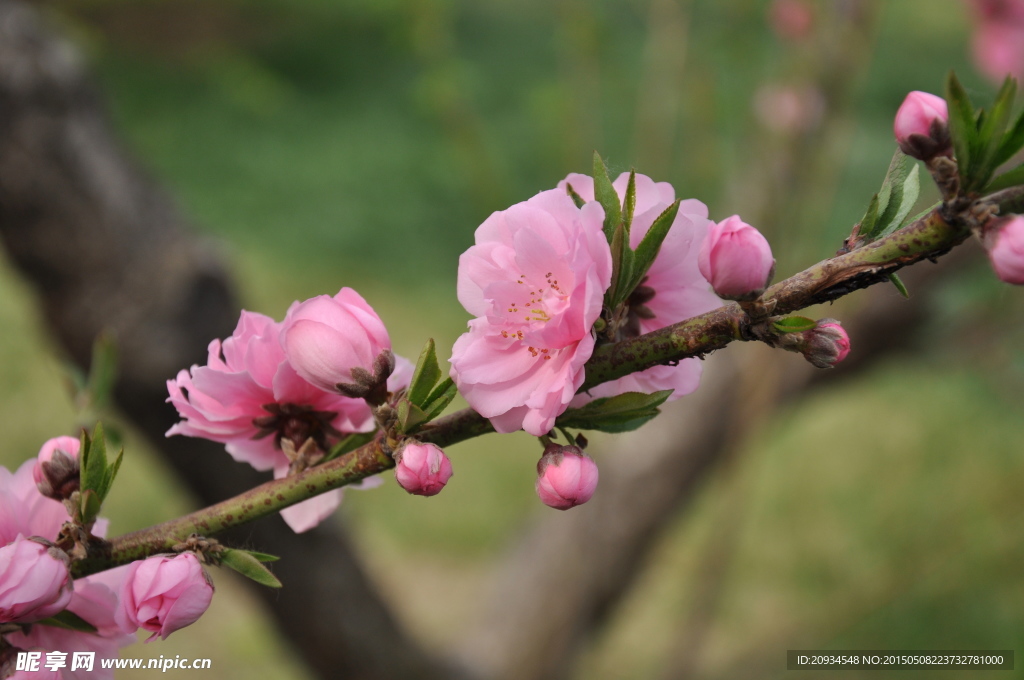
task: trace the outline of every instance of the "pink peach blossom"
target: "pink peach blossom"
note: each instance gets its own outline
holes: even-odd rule
[[[426,496],[433,496],[441,491],[453,474],[452,464],[441,448],[431,443],[421,443],[417,441],[408,441],[396,456],[396,466],[395,473],[398,484],[410,494]]]
[[[597,487],[599,475],[596,463],[576,446],[559,446],[551,443],[545,450],[537,465],[538,475],[535,487],[538,495],[545,504],[553,508],[565,510],[587,502],[593,495]]]
[[[762,234],[753,227],[743,222],[737,214],[711,226],[700,251],[698,262],[700,271],[710,283],[717,294],[728,299],[752,299],[763,291],[771,277],[775,264],[769,244]]]
[[[522,429],[539,436],[553,428],[555,418],[565,410],[584,378],[584,365],[596,344],[591,329],[600,315],[611,272],[611,253],[602,229],[603,209],[595,202],[578,209],[564,191],[550,189],[504,211],[495,212],[476,230],[476,243],[459,258],[458,296],[465,309],[477,317],[469,322],[469,331],[458,339],[453,347],[451,375],[473,410],[490,419],[497,432],[510,432]]]
[[[215,340],[210,344],[207,365],[181,371],[175,380],[168,381],[169,399],[184,419],[169,429],[167,436],[178,434],[204,438],[224,443],[229,454],[259,470],[273,469],[276,479],[288,475],[290,463],[281,448],[281,438],[290,438],[297,449],[308,436],[324,451],[344,433],[370,431],[374,426],[369,408],[365,402],[322,389],[300,376],[288,359],[282,341],[282,325],[261,314],[243,311],[234,333],[225,341]],[[282,510],[282,517],[297,533],[311,529],[337,508],[342,498],[342,490],[334,490]],[[399,367],[388,381],[388,389],[396,390],[408,384],[411,373],[407,360],[398,358]],[[310,307],[296,302],[291,309],[309,313],[324,306],[318,302]],[[336,297],[351,301],[360,297],[348,289],[343,289]],[[353,314],[372,315],[353,303]],[[368,481],[348,488],[369,488],[375,482]]]
[[[1024,216],[1014,215],[1014,216],[998,220],[987,229],[982,240],[993,268],[999,279],[1007,283],[1018,285],[1024,285]]]
[[[70,601],[72,593],[72,581],[69,571],[70,560],[66,554],[49,544],[19,536],[12,542],[0,548],[0,623],[25,623],[50,617],[65,609]]]
[[[5,545],[14,541],[19,536],[36,536],[55,541],[63,524],[70,519],[66,509],[61,502],[46,497],[41,494],[34,479],[33,473],[37,460],[31,459],[26,461],[13,473],[0,466],[0,545]],[[106,526],[105,522],[100,525],[100,530]],[[94,533],[99,533],[94,526]]]
[[[697,267],[697,256],[710,224],[707,207],[695,198],[681,201],[677,215],[645,279],[630,299],[629,323],[622,329],[620,339],[650,332],[708,311],[721,305],[721,301],[713,293]],[[656,366],[592,388],[588,393],[577,395],[570,405],[577,407],[595,398],[615,395],[630,391],[651,392],[670,389],[674,390],[670,401],[695,391],[699,384],[702,368],[698,359],[687,359],[674,366]],[[635,179],[636,189],[636,203],[630,235],[630,246],[635,249],[649,230],[655,220],[675,199],[675,191],[668,182],[655,182],[649,177],[637,174]],[[586,202],[594,199],[593,179],[587,175],[571,174],[558,184],[563,191],[569,185]],[[629,177],[628,173],[623,173],[612,183],[620,199],[624,199]]]
[[[119,607],[115,613],[115,620],[123,630],[140,628],[153,632],[147,642],[159,636],[164,639],[173,632],[193,623],[206,611],[212,599],[214,588],[209,576],[193,553],[186,552],[172,557],[156,556],[131,563],[124,576],[119,593]]]

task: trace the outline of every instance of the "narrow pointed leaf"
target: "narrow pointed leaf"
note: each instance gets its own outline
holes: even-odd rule
[[[87,525],[94,521],[99,515],[101,508],[101,501],[97,493],[91,489],[87,489],[80,492],[79,509],[80,520],[82,524]]]
[[[658,407],[671,395],[672,389],[649,394],[630,392],[613,397],[597,399],[578,409],[570,409],[557,419],[557,427],[587,430],[596,430],[613,433],[625,432],[636,429],[659,413]]]
[[[243,551],[263,563],[274,562],[280,560],[279,556],[252,550],[245,550]]]
[[[577,208],[581,208],[587,203],[575,190],[572,185],[567,183],[566,188],[568,194],[571,198],[575,204]]]
[[[1009,123],[1016,90],[1016,83],[1012,78],[1007,77],[996,98],[991,111],[986,117],[979,130],[979,157],[976,164],[977,177],[974,178],[973,186],[983,186],[990,178],[995,169],[1007,126]]]
[[[413,404],[420,406],[424,405],[430,392],[442,376],[438,363],[434,341],[431,337],[427,342],[419,357],[410,385],[407,392],[408,398]]]
[[[1024,184],[1024,164],[1022,164],[998,176],[985,187],[984,193],[991,193],[1003,189],[1019,185]]]
[[[220,564],[236,571],[242,575],[262,585],[277,588],[283,587],[281,583],[268,568],[263,565],[259,559],[243,550],[227,549],[220,553]]]
[[[905,298],[909,299],[910,295],[905,285],[895,272],[888,275],[889,279],[897,289],[900,294]]]
[[[345,454],[371,441],[375,435],[375,431],[365,433],[353,433],[348,435],[335,444],[321,462],[325,462]]]
[[[630,294],[647,273],[656,258],[661,246],[669,231],[678,213],[680,201],[677,200],[658,216],[639,244],[635,252],[633,277],[630,283]]]
[[[604,223],[604,231],[610,244],[616,229],[621,223],[621,212],[619,198],[612,185],[605,163],[595,150],[593,174],[595,198],[602,205],[605,214]]]
[[[34,622],[33,625],[43,625],[81,632],[92,633],[96,633],[97,629],[91,624],[69,610],[63,610],[57,614],[48,618]]]
[[[629,272],[624,273],[624,269],[628,269],[631,263],[630,261],[632,253],[625,240],[624,228],[620,223],[614,231],[610,244],[610,248],[612,259],[611,285],[606,294],[606,300],[610,309],[614,309],[621,300],[621,289],[628,280]]]
[[[877,238],[882,238],[905,225],[908,215],[915,205],[920,194],[920,183],[919,166],[914,164],[900,189],[898,205],[895,199],[895,188],[885,215],[878,222],[886,224],[878,233]]]
[[[860,227],[859,234],[867,242],[874,240],[876,231],[875,224],[876,226],[879,209],[879,198],[878,194],[874,194],[870,202],[867,210],[860,222]]]
[[[949,126],[957,161],[962,175],[970,168],[972,163],[971,152],[976,146],[977,131],[975,121],[975,110],[966,92],[956,77],[954,72],[950,71],[946,84],[946,97],[949,114]]]
[[[803,332],[811,330],[817,326],[817,322],[813,319],[807,317],[797,316],[791,316],[773,321],[773,327],[777,332],[786,334],[789,333]]]
[[[457,389],[453,380],[450,377],[440,383],[428,397],[427,402],[424,406],[424,410],[428,421],[432,420],[441,414],[454,399],[457,394]]]
[[[914,164],[910,158],[897,149],[892,159],[879,192],[878,218],[875,226],[876,230],[881,229],[891,223],[893,216],[900,206],[903,193],[903,186]]]
[[[1009,160],[1019,151],[1024,147],[1024,111],[1021,112],[1009,129],[1004,135],[995,158],[994,165],[996,168]]]
[[[410,433],[427,420],[427,416],[423,409],[405,399],[401,399],[398,405],[397,412],[399,425],[403,433]]]
[[[629,236],[636,205],[636,191],[635,170],[631,170],[628,181],[625,197],[623,203],[623,223],[627,237]],[[627,238],[627,244],[630,239]]]
[[[101,423],[97,423],[91,439],[84,431],[81,450],[80,475],[80,489],[89,490],[99,493],[105,484],[107,463],[106,461],[105,440]]]
[[[101,495],[101,500],[105,500],[111,489],[122,462],[123,456],[123,448],[118,453],[117,457],[112,464],[108,466],[103,489]]]

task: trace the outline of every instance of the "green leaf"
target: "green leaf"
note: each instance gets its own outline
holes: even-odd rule
[[[949,114],[949,127],[956,157],[962,178],[972,166],[972,152],[976,150],[978,134],[975,119],[975,109],[966,92],[956,77],[954,72],[950,70],[946,83],[946,97]]]
[[[325,462],[341,456],[371,441],[375,437],[375,432],[367,432],[365,433],[353,433],[348,435],[336,443],[322,460],[321,462]]]
[[[420,355],[407,393],[408,399],[417,406],[424,406],[429,394],[442,375],[437,359],[434,341],[431,337],[427,342]]]
[[[1006,77],[993,105],[991,113],[987,115],[981,125],[978,133],[979,155],[973,169],[975,173],[972,177],[972,187],[984,186],[991,177],[997,165],[1006,129],[1009,121],[1016,91],[1016,83],[1012,77]]]
[[[569,428],[587,430],[597,430],[613,433],[620,433],[636,429],[660,413],[658,407],[671,395],[672,389],[649,394],[630,392],[613,397],[596,399],[580,408],[567,411],[556,420],[558,428]]]
[[[773,327],[777,332],[785,334],[809,331],[813,329],[817,326],[817,321],[806,317],[798,316],[790,316],[773,321]]]
[[[109,493],[121,465],[123,457],[123,449],[120,449],[114,463],[108,466],[102,496],[103,501]]]
[[[605,295],[609,309],[614,309],[629,295],[625,290],[628,285],[632,272],[633,252],[628,245],[624,227],[620,224],[615,230],[610,246],[612,258],[612,265],[611,286]]]
[[[252,550],[248,550],[234,549],[239,550],[248,554],[261,562],[274,562],[280,560],[279,556],[274,555]]]
[[[623,203],[623,223],[627,238],[629,236],[636,205],[636,193],[635,170],[631,170]]]
[[[81,442],[80,467],[80,487],[81,491],[91,490],[98,494],[101,501],[103,497],[102,490],[105,485],[107,476],[107,469],[105,439],[101,422],[97,424],[91,437],[83,430]]]
[[[397,414],[399,426],[403,433],[411,433],[419,425],[427,421],[427,416],[423,409],[404,398],[398,402],[397,409]]]
[[[892,282],[899,292],[903,297],[909,299],[910,295],[905,285],[902,281],[897,274],[893,273],[888,275],[889,280]]]
[[[681,200],[677,200],[658,216],[643,238],[635,251],[635,257],[633,265],[633,275],[628,288],[627,298],[645,276],[653,263],[676,217]]]
[[[97,493],[90,488],[80,492],[79,503],[79,518],[82,524],[87,525],[94,521],[98,516],[100,512],[102,503]]]
[[[607,240],[611,243],[616,229],[621,225],[621,218],[620,202],[609,177],[606,165],[599,154],[595,150],[593,161],[593,174],[595,198],[600,203],[604,210],[604,230]]]
[[[1024,145],[1024,111],[1022,111],[1011,126],[1004,136],[999,146],[994,162],[994,167],[998,167],[1012,158]]]
[[[879,210],[879,194],[875,193],[872,198],[865,214],[860,221],[860,227],[859,234],[876,234],[875,224],[876,226]],[[864,237],[868,242],[875,237]]]
[[[577,208],[581,208],[587,203],[574,189],[570,184],[566,183],[566,189],[568,194],[571,198],[575,204]]]
[[[984,189],[984,193],[991,193],[1003,189],[1019,185],[1024,184],[1024,164],[1022,164],[998,176],[989,183]]]
[[[920,183],[919,166],[914,164],[897,193],[895,186],[885,212],[878,222],[885,225],[878,234],[878,238],[884,237],[905,225],[908,215],[916,203],[920,193]]]
[[[91,624],[69,610],[63,610],[57,614],[48,618],[34,622],[34,625],[45,625],[79,632],[96,633],[97,629]]]
[[[258,558],[244,550],[226,549],[219,554],[220,564],[236,571],[242,575],[262,585],[277,588],[283,587],[281,583],[268,568],[264,566]]]
[[[95,340],[93,344],[91,361],[87,389],[91,397],[93,408],[100,410],[106,407],[111,401],[114,386],[117,376],[117,355],[116,346],[111,335],[102,332]]]
[[[424,409],[428,422],[441,414],[454,399],[457,395],[457,388],[453,380],[450,377],[440,383],[429,396],[425,405]]]

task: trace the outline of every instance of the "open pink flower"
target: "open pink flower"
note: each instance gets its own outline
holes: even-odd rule
[[[72,581],[69,571],[69,559],[67,555],[50,544],[22,537],[0,548],[0,623],[18,622],[22,623],[40,620],[55,615],[64,609],[70,601],[72,592]]]
[[[512,432],[521,428],[534,435],[543,435],[553,427],[555,418],[565,410],[584,378],[583,366],[592,353],[595,342],[591,329],[602,310],[603,296],[610,283],[612,255],[602,230],[603,209],[595,202],[578,209],[563,190],[550,190],[492,215],[476,230],[476,243],[459,258],[458,296],[465,309],[478,317],[469,322],[469,331],[457,340],[453,349],[451,375],[473,410],[490,419],[497,432]]]
[[[288,475],[290,462],[281,447],[282,439],[289,439],[297,450],[310,437],[324,452],[345,433],[371,431],[374,422],[366,402],[322,389],[300,376],[287,357],[282,342],[282,325],[261,314],[243,311],[234,333],[225,341],[215,340],[209,346],[208,364],[181,371],[175,380],[168,381],[169,399],[184,419],[169,429],[167,436],[178,434],[204,438],[224,443],[229,454],[259,470],[273,469],[277,479]],[[335,490],[286,509],[281,514],[297,533],[310,529],[335,509],[341,501],[342,490]],[[411,370],[395,370],[387,385],[391,389],[403,388],[411,376]],[[399,366],[409,363],[400,358]]]
[[[697,267],[697,256],[710,224],[707,207],[695,198],[681,201],[677,215],[645,279],[627,302],[630,306],[629,318],[618,339],[644,334],[714,309],[722,304],[712,291]],[[634,391],[649,393],[669,389],[675,390],[669,400],[691,393],[698,387],[703,364],[697,359],[687,359],[674,366],[656,366],[595,387],[573,399],[572,406],[577,407],[593,399]],[[637,174],[636,179],[636,205],[630,235],[630,247],[637,248],[657,217],[675,200],[674,188],[667,182],[655,182],[649,177]],[[594,200],[593,179],[587,175],[571,174],[558,185],[562,191],[569,184],[584,201]],[[612,183],[621,201],[625,196],[629,175],[624,172]]]
[[[173,632],[193,623],[206,611],[212,599],[214,588],[209,576],[193,553],[186,552],[172,557],[156,556],[131,563],[125,573],[119,594],[120,605],[114,617],[123,630],[142,628],[153,633],[147,641],[151,641],[159,635],[163,639]]]

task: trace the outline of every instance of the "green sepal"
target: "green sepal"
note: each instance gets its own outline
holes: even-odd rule
[[[375,436],[375,432],[366,432],[364,433],[353,433],[346,436],[333,445],[327,454],[321,461],[321,463],[334,459],[351,451],[356,449],[372,440]]]
[[[96,627],[69,610],[66,609],[50,617],[32,623],[35,625],[43,625],[80,632],[93,633],[97,632]]]
[[[566,188],[567,193],[573,201],[577,208],[581,208],[587,203],[574,189],[571,185],[567,183]]]
[[[218,559],[221,566],[225,566],[262,585],[277,588],[283,587],[281,583],[268,568],[263,565],[260,559],[245,550],[233,549],[226,549],[218,554]]]
[[[568,410],[556,420],[557,427],[585,430],[596,430],[612,433],[620,433],[634,430],[653,418],[660,412],[657,407],[664,403],[674,390],[666,390],[649,394],[630,392],[612,397],[596,399],[580,408]]]
[[[437,359],[434,339],[430,338],[427,342],[420,354],[407,394],[409,401],[418,406],[424,406],[430,393],[442,375]]]
[[[123,450],[119,451],[118,455],[112,465],[107,463],[106,439],[102,423],[97,423],[92,436],[83,430],[81,437],[80,454],[80,481],[82,520],[87,523],[94,520],[99,511],[99,507],[106,498],[111,488],[123,458]],[[85,494],[90,491],[95,496],[86,502]]]
[[[888,278],[893,284],[897,289],[900,294],[905,298],[909,299],[910,295],[908,290],[905,285],[895,272],[888,275]]]
[[[801,316],[791,316],[774,320],[772,325],[775,331],[782,334],[805,332],[813,329],[818,325],[816,320]]]
[[[975,109],[962,85],[956,77],[954,72],[950,71],[947,77],[945,92],[949,116],[949,128],[956,157],[960,170],[961,177],[969,176],[969,171],[974,161],[973,156],[978,152],[978,133],[976,125]]]
[[[593,177],[595,198],[604,209],[604,232],[609,243],[611,243],[617,227],[621,224],[621,212],[619,200],[608,174],[607,167],[601,157],[595,150],[593,160]]]

